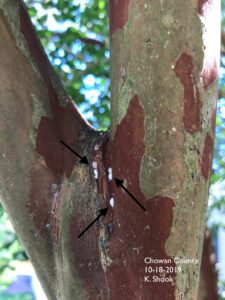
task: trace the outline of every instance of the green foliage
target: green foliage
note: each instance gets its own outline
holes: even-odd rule
[[[77,1],[73,0],[61,1],[26,0],[30,15],[37,29],[43,45],[51,61],[69,93],[86,117],[93,125],[101,130],[106,130],[109,125],[109,50],[108,27],[106,1],[100,0],[91,0]]]
[[[13,229],[11,223],[10,223],[6,213],[4,212],[3,208],[0,203],[0,279],[1,285],[7,284],[9,282],[5,282],[4,277],[4,273],[5,269],[13,269],[12,263],[15,261],[20,260],[27,260],[27,257],[23,247],[22,246],[17,238]]]

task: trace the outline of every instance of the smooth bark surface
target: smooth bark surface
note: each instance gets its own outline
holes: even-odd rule
[[[110,0],[112,118],[110,131],[102,134],[95,131],[82,119],[55,75],[38,41],[22,2],[17,0],[0,0],[0,66],[1,70],[0,81],[0,140],[2,154],[0,158],[0,184],[2,201],[18,234],[25,246],[49,299],[130,299],[161,299],[196,299],[201,258],[210,171],[213,152],[213,142],[216,106],[216,90],[219,61],[220,19],[219,1],[152,1]],[[78,234],[97,216],[99,209],[109,207],[108,213],[79,239]],[[124,179],[124,186],[147,208],[145,213],[121,187],[116,186],[114,178]],[[88,158],[90,165],[82,165],[73,153],[60,144],[60,139]],[[159,261],[151,265],[155,270],[149,274],[145,273],[145,256]],[[182,259],[196,259],[198,264],[186,263],[175,266],[174,257]],[[153,282],[153,275],[157,276],[162,282]],[[148,274],[151,282],[144,280]]]

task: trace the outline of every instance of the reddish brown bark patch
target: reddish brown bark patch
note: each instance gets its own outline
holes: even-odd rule
[[[31,172],[31,183],[30,200],[27,204],[28,211],[31,218],[36,228],[35,236],[38,236],[40,234],[47,239],[49,244],[52,248],[52,242],[57,236],[57,232],[55,226],[59,225],[55,223],[56,213],[53,206],[53,203],[57,203],[59,200],[60,185],[56,182],[53,173],[50,173],[44,162],[40,161],[33,169]],[[54,226],[54,232],[52,231]]]
[[[219,96],[218,94],[218,90],[216,87],[215,91],[214,96],[213,102],[214,100],[214,107],[212,111],[211,118],[211,127],[213,136],[215,136],[216,121],[217,113],[217,100]]]
[[[110,238],[108,246],[109,248],[109,255],[113,260],[113,264],[108,268],[107,277],[109,283],[112,299],[116,299],[120,294],[122,299],[149,299],[174,300],[174,295],[175,275],[172,271],[169,275],[166,271],[167,267],[175,267],[174,261],[169,262],[170,257],[165,254],[165,244],[170,231],[172,216],[173,200],[169,198],[158,196],[152,199],[148,199],[148,204],[144,203],[149,214],[144,215],[140,208],[133,203],[131,199],[118,190],[115,195],[114,227],[114,231]],[[154,259],[168,259],[168,263],[145,264],[144,259],[148,257]],[[153,282],[153,276],[169,278],[171,276],[170,282],[165,283]],[[157,267],[165,270],[161,272],[146,272],[145,267],[152,267],[154,271]],[[143,201],[143,197],[138,194],[139,198]],[[132,190],[136,196],[137,190]],[[149,276],[146,280],[144,276]]]
[[[31,22],[27,12],[24,5],[21,1],[19,1],[20,9],[20,21],[21,31],[28,45],[29,50],[34,59],[34,62],[38,64],[37,65],[44,80],[48,82],[50,81],[50,78],[48,72],[48,60],[46,55],[43,50],[40,46],[39,40]]]
[[[198,0],[198,12],[202,17],[204,14],[205,9],[207,9],[207,8],[212,2],[212,0]]]
[[[53,120],[43,116],[39,125],[37,136],[37,144],[36,148],[39,154],[44,157],[46,163],[49,168],[53,171],[56,176],[61,176],[64,174],[70,176],[74,165],[77,160],[77,158],[73,153],[60,143],[60,140],[62,140],[67,144],[78,152],[82,153],[82,149],[79,145],[80,133],[80,129],[77,125],[76,121],[74,120],[73,111],[69,109],[65,109],[58,106],[57,109],[59,111],[58,118],[54,118]]]
[[[180,80],[183,85],[184,89],[184,113],[183,117],[184,127],[186,131],[192,134],[195,132],[199,131],[201,127],[200,116],[201,105],[200,100],[199,93],[198,89],[194,87],[193,72],[194,65],[192,56],[191,56],[183,52],[176,63],[174,71],[176,75]]]
[[[78,239],[77,236],[94,218],[92,213],[87,213],[84,215],[77,213],[74,209],[74,213],[71,220],[70,232],[71,236],[71,253],[73,254],[73,258],[72,262],[74,265],[74,269],[77,274],[79,274],[79,279],[84,289],[88,295],[88,299],[92,300],[99,299],[108,299],[107,294],[107,284],[106,280],[105,275],[102,268],[101,261],[100,253],[98,244],[99,222],[95,223],[82,237]],[[96,215],[97,217],[97,210]]]
[[[151,279],[153,274],[145,274],[145,268],[144,257],[150,257],[157,259],[170,259],[165,250],[165,244],[170,232],[173,218],[173,208],[174,204],[173,200],[167,197],[157,196],[148,200],[144,195],[140,186],[140,171],[141,161],[145,151],[144,136],[145,132],[144,125],[144,110],[137,95],[131,101],[126,115],[118,126],[115,135],[114,140],[107,145],[105,151],[105,164],[112,167],[113,176],[125,180],[124,183],[128,189],[143,205],[147,209],[147,214],[120,188],[117,188],[113,180],[111,193],[116,201],[113,209],[108,202],[107,206],[110,208],[105,220],[107,224],[113,226],[113,232],[109,233],[108,248],[108,255],[113,261],[106,274],[110,290],[110,299],[158,299],[165,300],[174,299],[175,274],[170,274],[172,282],[163,283],[144,282],[145,275],[150,275]],[[157,264],[158,267],[174,266],[173,262],[170,264]],[[168,274],[161,274],[161,276],[168,276]]]
[[[122,29],[124,25],[125,25],[128,19],[129,15],[129,10],[131,2],[131,0],[122,0],[124,1],[118,0],[110,0],[109,2],[109,6],[110,24],[110,32],[111,36],[117,29]]]
[[[213,134],[214,134],[216,125],[216,120],[217,112],[217,108],[216,106],[212,112],[211,119],[211,126]]]
[[[203,83],[204,88],[205,90],[217,79],[218,73],[218,68],[216,59],[211,58],[211,60],[205,62],[203,71],[201,75]]]
[[[217,40],[214,38],[220,35],[218,33],[211,30],[211,26],[212,20],[216,20],[220,17],[219,13],[219,9],[213,8],[217,5],[218,1],[208,0],[198,0],[198,11],[204,25],[204,34],[203,38],[204,46],[204,58],[202,74],[201,74],[203,85],[205,90],[217,79],[219,72],[219,63],[218,59],[219,55],[219,49],[217,49],[217,45],[219,45],[219,39]]]
[[[210,134],[207,134],[205,139],[204,146],[202,154],[202,157],[200,165],[201,165],[201,172],[203,177],[207,180],[209,179],[209,178],[211,167],[213,155],[214,143],[212,138]]]

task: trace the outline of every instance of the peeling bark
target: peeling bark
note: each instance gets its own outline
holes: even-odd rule
[[[90,127],[81,117],[53,71],[35,33],[22,2],[18,0],[0,0],[0,46],[1,50],[0,103],[1,112],[0,127],[0,141],[3,154],[0,158],[0,185],[3,203],[17,232],[25,246],[49,299],[136,299],[196,299],[203,239],[209,180],[212,156],[216,100],[216,79],[218,71],[220,30],[219,25],[219,1],[174,2],[172,6],[165,1],[110,1],[112,119],[110,131],[102,134]],[[146,257],[163,260],[153,266],[161,269],[153,274],[168,282],[145,282]],[[115,177],[123,179],[125,185],[146,208],[146,213],[113,182]],[[76,238],[103,207],[109,207],[107,217],[101,218],[80,239]],[[70,151],[61,144],[60,139],[90,159],[90,166],[81,165]],[[174,257],[182,259],[196,259],[198,263],[175,264]],[[215,14],[217,19],[212,24],[208,23]],[[213,30],[213,44],[208,42]]]

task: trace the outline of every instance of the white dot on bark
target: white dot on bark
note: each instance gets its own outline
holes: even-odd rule
[[[126,75],[126,72],[125,67],[122,66],[120,69],[120,74],[123,79]]]
[[[94,175],[95,179],[98,179],[98,170],[96,169],[94,169]]]
[[[53,193],[57,191],[58,185],[55,183],[54,182],[51,186],[51,190]]]
[[[95,170],[97,167],[97,162],[95,161],[92,162],[92,166]]]
[[[111,182],[112,178],[112,168],[110,166],[108,169],[108,178]]]
[[[113,196],[112,198],[111,196],[109,203],[110,201],[110,205],[113,209],[115,202]]]
[[[183,299],[184,297],[184,293],[182,291],[180,294],[180,298]]]

